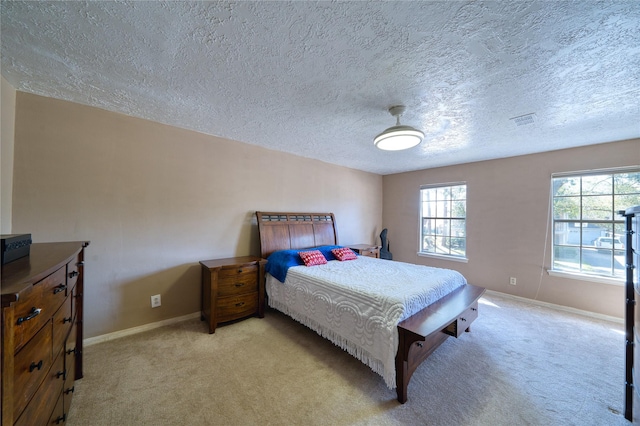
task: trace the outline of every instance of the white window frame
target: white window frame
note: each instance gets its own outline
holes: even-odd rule
[[[417,255],[422,256],[440,258],[462,262],[467,262],[467,238],[466,225],[468,212],[467,211],[467,195],[468,187],[466,182],[452,182],[450,183],[442,183],[438,184],[422,185],[419,192],[419,202],[418,251]],[[446,200],[446,201],[452,211],[451,204],[454,201],[458,202],[463,201],[465,214],[464,216],[439,215],[438,211],[434,214],[425,217],[423,210],[424,206],[423,197],[423,190],[441,190],[447,188],[459,187],[464,185],[465,193],[465,198],[462,200]],[[451,246],[441,245],[449,251],[444,253],[441,248],[437,251],[425,251],[423,246],[425,237],[424,230],[425,218],[440,221],[438,220],[449,221],[448,232],[444,234],[428,234],[434,236],[437,241],[438,235],[450,242],[452,237],[451,218],[455,221],[463,220],[462,235],[455,238],[462,242],[464,248],[462,254],[456,254]],[[445,200],[441,200],[435,199],[433,203],[445,202]]]
[[[551,275],[610,284],[623,284],[625,273],[624,268],[615,268],[616,262],[620,262],[616,256],[624,257],[624,252],[620,250],[608,250],[608,248],[599,248],[591,241],[593,236],[584,231],[589,227],[600,226],[608,226],[611,231],[612,236],[619,237],[624,243],[625,237],[620,230],[624,228],[624,218],[617,213],[624,207],[615,205],[616,196],[621,196],[613,185],[611,194],[594,194],[586,193],[582,185],[582,179],[592,176],[609,175],[613,178],[614,175],[630,173],[640,173],[640,166],[627,167],[552,174],[550,192],[550,222],[552,239],[551,244],[551,266],[548,272]],[[556,201],[564,197],[554,194],[554,184],[557,179],[573,178],[579,181],[579,194],[571,196],[580,199],[580,217],[564,218],[556,218]],[[611,208],[612,216],[607,219],[597,219],[584,216],[584,197],[598,196],[602,197],[611,196]],[[611,255],[611,265],[607,274],[600,271],[588,271],[593,265],[584,259],[595,249],[600,255]],[[563,268],[558,266],[561,262],[559,254],[561,250],[574,250],[579,256],[578,266],[577,270],[570,267]],[[557,233],[559,229],[566,228],[566,233],[572,232],[580,236],[578,241],[568,241],[570,237]]]

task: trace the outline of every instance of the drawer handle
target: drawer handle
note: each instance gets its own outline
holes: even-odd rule
[[[73,271],[68,274],[69,278],[73,278],[79,275],[79,272],[74,270],[75,271]]]
[[[32,308],[30,312],[27,316],[18,318],[17,323],[17,325],[21,325],[24,322],[30,320],[34,318],[40,314],[42,309],[33,307]]]
[[[64,391],[65,394],[73,393],[74,392],[74,388],[76,386],[74,386],[70,388],[69,388]]]
[[[240,307],[244,305],[245,303],[246,302],[242,302],[235,304],[236,307]]]
[[[55,421],[56,424],[58,424],[62,422],[62,423],[66,421],[66,414],[62,414],[64,415],[58,417]]]
[[[60,293],[61,292],[65,290],[66,290],[67,286],[63,284],[60,284],[54,288],[53,293],[54,294]]]
[[[59,372],[56,373],[56,378],[60,378],[62,375],[63,379],[66,379],[66,370]]]
[[[466,319],[463,317],[461,317],[460,320],[464,322],[466,322]]]
[[[238,273],[242,273],[244,271],[242,269],[238,269]]]
[[[477,308],[471,308],[472,311],[477,311]]]
[[[38,363],[32,362],[29,368],[29,371],[30,373],[37,369],[37,370],[41,370],[42,366],[43,366],[43,362],[41,359]]]
[[[421,348],[423,347],[423,343],[421,342],[416,342],[416,345]]]
[[[63,324],[67,323],[68,322],[72,322],[72,317],[67,317],[69,318],[64,318],[63,320]]]
[[[237,283],[236,282],[235,287],[241,287],[245,285],[244,283]]]
[[[76,349],[74,348],[75,349],[70,349],[66,351],[67,356],[68,355],[77,353],[76,352]]]

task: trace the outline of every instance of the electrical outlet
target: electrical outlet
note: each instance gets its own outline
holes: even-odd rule
[[[510,282],[510,284],[515,286],[516,284],[516,278],[514,277],[510,277],[509,284]]]
[[[153,308],[160,307],[161,305],[161,296],[162,295],[159,294],[151,296],[151,307]]]

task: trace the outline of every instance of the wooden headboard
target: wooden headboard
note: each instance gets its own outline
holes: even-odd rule
[[[334,213],[303,213],[281,212],[261,212],[256,212],[260,238],[261,252],[261,257],[266,258],[276,250],[300,249],[325,245],[337,245],[338,241]]]

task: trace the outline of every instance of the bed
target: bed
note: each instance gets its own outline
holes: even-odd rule
[[[256,213],[262,257],[271,259],[271,273],[267,274],[266,285],[269,306],[286,314],[317,332],[357,358],[383,377],[388,387],[396,389],[398,402],[406,403],[409,381],[414,371],[432,352],[450,336],[459,337],[470,330],[470,324],[478,317],[478,301],[485,289],[470,284],[458,273],[454,271],[361,256],[349,262],[341,262],[332,257],[332,249],[339,247],[335,217],[332,213],[258,212]],[[323,265],[308,267],[293,263],[282,270],[275,267],[281,259],[292,259],[302,249],[319,249],[328,261]]]

